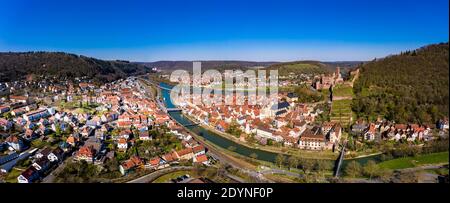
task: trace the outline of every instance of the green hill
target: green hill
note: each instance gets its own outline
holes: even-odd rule
[[[269,66],[267,69],[271,70],[278,69],[278,74],[281,76],[295,75],[304,74],[314,74],[312,75],[331,73],[332,69],[327,65],[323,63],[315,61],[295,61],[297,62],[280,63]]]
[[[449,43],[442,43],[424,47],[413,51],[409,51],[382,59],[373,61],[362,65],[360,78],[355,83],[354,90],[356,97],[353,102],[352,108],[356,113],[358,117],[374,119],[379,115],[383,116],[387,119],[402,123],[409,122],[415,122],[432,124],[443,117],[448,116],[449,110]]]
[[[23,79],[26,75],[30,74],[54,76],[59,77],[79,77],[86,76],[100,82],[110,81],[130,75],[143,73],[148,71],[149,69],[143,65],[132,63],[125,61],[106,61],[88,57],[58,52],[34,52],[14,53],[11,52],[7,53],[0,53],[0,82],[17,80],[18,79]]]

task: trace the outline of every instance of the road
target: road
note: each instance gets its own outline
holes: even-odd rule
[[[260,172],[263,174],[282,174],[290,176],[299,178],[303,178],[303,175],[296,173],[284,170],[278,169],[267,169]]]
[[[175,166],[177,167],[172,167],[159,170],[143,176],[139,178],[126,182],[129,183],[149,183],[164,175],[168,173],[185,170],[191,170],[194,168],[190,166]]]

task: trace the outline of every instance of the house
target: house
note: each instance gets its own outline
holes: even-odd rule
[[[23,115],[23,118],[27,121],[35,121],[40,119],[43,118],[47,117],[51,115],[47,109],[40,109],[42,110],[38,110],[27,113]]]
[[[38,171],[35,167],[31,166],[30,167],[23,172],[22,172],[20,176],[17,177],[18,183],[31,183],[36,180],[39,179],[40,175]]]
[[[256,129],[256,136],[262,138],[270,139],[271,140],[276,140],[274,141],[279,142],[283,141],[283,138],[281,136],[275,135],[273,134],[272,130],[269,129],[263,126],[261,126]]]
[[[170,153],[169,153],[162,156],[162,158],[166,163],[170,163],[175,161],[179,158],[177,158],[177,154],[174,152]]]
[[[26,147],[22,140],[23,139],[21,139],[14,135],[9,136],[5,141],[9,144],[8,145],[10,146],[10,150],[13,149],[11,150],[21,151],[25,149]]]
[[[25,132],[25,133],[22,137],[27,140],[30,141],[35,139],[40,136],[39,135],[39,134],[34,131],[30,129],[27,129]]]
[[[325,148],[326,144],[326,137],[323,133],[320,127],[316,126],[311,129],[307,129],[300,137],[298,146],[300,149],[315,150],[322,150]]]
[[[66,143],[67,143],[72,146],[76,146],[79,140],[79,139],[72,135],[70,136],[66,139]]]
[[[329,132],[328,135],[329,133],[329,139],[330,143],[336,144],[340,141],[342,133],[342,129],[339,123],[336,123]]]
[[[127,140],[131,137],[129,136],[133,133],[128,129],[126,130],[124,130],[120,131],[119,136],[119,138],[123,138]]]
[[[50,162],[60,162],[62,161],[64,156],[64,151],[60,148],[58,147],[56,148],[49,153],[47,157]]]
[[[368,141],[374,141],[375,139],[376,131],[376,127],[374,123],[371,123],[369,126],[369,128],[365,134],[364,135],[364,139]]]
[[[132,122],[130,121],[118,121],[117,123],[117,127],[122,128],[130,128],[132,126]]]
[[[147,167],[154,169],[158,169],[159,166],[165,164],[166,162],[162,159],[158,157],[155,157],[151,159],[150,160],[148,164],[149,166]]]
[[[117,112],[115,112],[111,113],[104,114],[101,116],[101,120],[104,124],[105,123],[111,122],[118,119],[119,115]]]
[[[193,151],[194,155],[197,156],[205,154],[205,150],[204,146],[200,145],[199,145],[195,147],[194,146]]]
[[[26,112],[25,108],[17,108],[19,109],[15,109],[11,111],[11,115],[15,116],[17,117],[26,113]]]
[[[358,122],[352,126],[352,132],[356,134],[360,134],[364,132],[367,128],[367,125],[365,123],[361,122]]]
[[[143,165],[143,161],[137,156],[132,156],[130,159],[122,163],[119,167],[119,169],[122,175],[126,175],[129,171],[136,169],[142,166]]]
[[[4,156],[0,156],[0,165],[4,165],[3,164],[13,160],[19,157],[18,153],[14,152],[12,153]]]
[[[23,103],[28,103],[29,101],[28,97],[26,96],[20,96],[14,95],[10,95],[9,98],[11,102],[16,103],[16,102]]]
[[[10,127],[13,127],[13,122],[10,121],[3,118],[0,118],[0,130],[2,130],[6,131],[12,128]]]
[[[152,139],[149,134],[148,131],[141,131],[143,132],[139,132],[139,139],[145,141],[150,140]]]
[[[92,128],[84,128],[81,133],[82,137],[86,138],[92,135],[94,131]]]
[[[209,164],[209,161],[206,155],[204,154],[200,154],[202,155],[194,156],[193,161],[195,163],[201,163],[207,165]]]
[[[48,147],[45,148],[41,150],[35,155],[36,159],[41,159],[48,156],[52,151],[52,149]]]
[[[177,156],[179,159],[188,160],[192,159],[194,156],[194,154],[192,148],[187,148],[177,151],[176,152]]]
[[[35,169],[41,173],[44,173],[50,168],[51,164],[50,159],[49,161],[47,157],[43,157],[39,159],[34,163],[32,165]]]
[[[101,125],[101,121],[100,117],[96,116],[91,119],[86,121],[86,126],[93,128],[97,128],[96,127]]]
[[[229,126],[225,121],[221,120],[219,120],[216,124],[216,128],[218,131],[225,132],[229,127]]]
[[[91,146],[83,146],[75,153],[74,160],[76,161],[80,161],[84,160],[89,163],[93,163],[94,162],[94,158],[96,153],[95,149]]]
[[[126,139],[122,138],[121,137],[118,141],[117,146],[119,150],[120,151],[124,152],[126,151],[128,147],[128,143]]]
[[[2,114],[10,111],[10,107],[8,106],[0,106],[0,114]]]
[[[289,103],[285,101],[283,102],[282,102],[272,105],[270,109],[270,113],[272,117],[283,115],[289,111],[291,107]]]

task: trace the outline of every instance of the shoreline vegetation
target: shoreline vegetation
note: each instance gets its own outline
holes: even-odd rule
[[[248,148],[253,149],[259,150],[271,153],[280,154],[287,156],[294,156],[300,158],[304,158],[318,160],[336,160],[338,157],[338,153],[329,152],[323,151],[324,152],[312,151],[306,151],[298,149],[293,149],[283,148],[281,149],[273,147],[267,146],[255,146],[241,141],[237,138],[229,134],[222,132],[218,131],[210,126],[205,125],[200,123],[199,126],[206,130],[211,132],[226,139],[235,143],[236,144],[244,146]],[[372,156],[376,156],[381,153],[375,153],[371,152],[370,154],[364,153],[344,159],[345,160],[354,160],[360,158],[366,158]],[[197,123],[195,119],[186,114],[182,112],[182,115],[191,121]],[[234,153],[232,154],[238,154],[228,149],[225,150],[229,151]],[[156,87],[160,95],[160,89]],[[206,140],[206,139],[200,136],[202,140]],[[218,146],[208,141],[211,144],[218,147]],[[154,86],[151,82],[149,86]],[[192,133],[198,135],[190,130],[188,130]],[[262,161],[261,159],[256,161]]]

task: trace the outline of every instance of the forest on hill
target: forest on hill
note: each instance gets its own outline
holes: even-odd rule
[[[329,74],[335,71],[336,67],[340,67],[342,75],[347,75],[350,70],[358,66],[363,62],[357,61],[352,61],[332,62],[310,61],[292,61],[294,62],[276,63],[266,68],[270,70],[277,69],[280,76],[297,75],[303,74],[312,75]]]
[[[375,60],[362,65],[360,78],[356,82],[354,86],[354,90],[356,97],[353,101],[352,108],[356,113],[359,118],[373,120],[380,116],[399,123],[416,122],[424,124],[432,124],[445,117],[448,117],[449,111],[449,43],[442,43],[427,46],[413,51],[408,51],[379,60]]]
[[[59,52],[25,52],[21,53],[9,52],[0,53],[0,82],[12,81],[22,79],[27,75],[33,74],[40,75],[55,76],[59,78],[70,78],[87,76],[98,82],[106,82],[111,81],[128,76],[128,75],[141,74],[149,71],[149,68],[141,64],[131,63],[127,61],[106,61],[84,56]]]
[[[319,62],[313,61],[296,61],[294,62],[280,63],[272,65],[266,69],[272,70],[277,69],[278,69],[278,74],[281,76],[295,75],[306,74],[318,75],[319,74],[327,74],[332,72],[331,69],[327,68],[327,65],[324,64]]]
[[[252,67],[266,67],[279,62],[264,62],[242,61],[216,61],[201,61],[202,67],[202,71],[211,69],[215,69],[221,71],[231,69],[238,69],[245,70]],[[155,62],[138,62],[136,63],[145,65],[149,67],[155,67],[166,73],[170,73],[176,70],[185,70],[192,73],[193,67],[193,61],[157,61]]]

